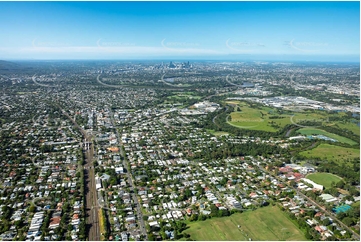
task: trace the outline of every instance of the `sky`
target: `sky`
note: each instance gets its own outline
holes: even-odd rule
[[[155,59],[161,58],[174,59],[263,59],[267,60],[274,59],[360,61],[360,2],[351,2],[0,2],[0,59],[6,60],[23,59]]]

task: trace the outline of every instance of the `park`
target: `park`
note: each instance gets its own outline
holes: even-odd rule
[[[250,240],[265,241],[277,241],[281,240],[296,241],[306,240],[302,231],[297,228],[289,219],[285,213],[280,210],[277,206],[268,206],[266,207],[260,208],[254,211],[249,211],[242,213],[237,213],[230,216],[231,217],[214,218],[204,221],[192,222],[188,224],[189,228],[183,232],[190,234],[192,239],[204,241],[225,240],[235,241],[240,240],[246,241]]]

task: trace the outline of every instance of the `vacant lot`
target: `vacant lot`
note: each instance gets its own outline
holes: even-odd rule
[[[328,173],[313,173],[315,174],[310,174],[305,177],[313,181],[318,184],[322,185],[326,188],[331,188],[331,184],[332,182],[336,183],[340,181],[342,179],[332,174]]]
[[[304,135],[323,135],[333,139],[337,140],[338,142],[345,143],[352,145],[357,144],[356,142],[352,140],[345,137],[334,134],[320,129],[312,128],[301,128],[303,129],[299,129],[297,132]]]
[[[249,240],[249,239],[261,241],[273,241],[286,240],[290,241],[295,240],[299,241],[302,240],[306,240],[303,234],[287,217],[277,206],[269,206],[267,207],[261,208],[254,211],[250,211],[239,214],[235,214],[229,217],[215,218],[200,222],[189,223],[190,228],[185,231],[185,233],[189,233],[192,239],[204,241],[225,240],[230,240],[234,241],[241,240]],[[239,224],[241,228],[237,228]]]
[[[319,158],[324,159],[329,161],[333,160],[334,161],[343,161],[348,159],[359,158],[360,156],[360,151],[359,149],[347,148],[339,146],[326,144],[322,144],[311,150],[307,150],[300,153],[300,155],[304,156],[307,158]]]

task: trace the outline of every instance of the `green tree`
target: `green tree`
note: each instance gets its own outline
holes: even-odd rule
[[[218,208],[213,204],[210,205],[211,212],[210,216],[212,217],[216,217],[219,216],[218,212]]]
[[[346,217],[342,219],[342,221],[346,226],[350,226],[354,225],[354,223],[353,219],[349,217]]]
[[[198,217],[198,221],[203,221],[207,219],[207,216],[202,213],[200,213]]]
[[[327,218],[326,218],[322,221],[322,225],[327,226],[331,224],[330,220]]]
[[[36,210],[36,206],[32,205],[29,207],[29,212],[32,213],[34,213]]]
[[[218,215],[219,217],[228,216],[230,215],[229,211],[226,209],[219,209],[218,211]]]

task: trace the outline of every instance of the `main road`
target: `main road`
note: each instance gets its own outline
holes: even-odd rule
[[[120,148],[119,152],[123,158],[123,165],[125,169],[127,169],[126,175],[128,180],[128,182],[131,188],[130,189],[135,206],[136,204],[137,215],[139,223],[140,230],[146,241],[148,240],[147,233],[141,209],[137,196],[135,193],[135,186],[132,179],[129,168],[129,165],[126,160],[126,155],[125,155],[123,150],[123,146],[120,146]],[[112,113],[111,109],[108,109],[110,113],[110,119],[113,127],[114,127],[116,135],[118,142],[120,142],[120,137],[119,132],[115,125],[113,113]]]
[[[181,91],[186,87],[178,87],[178,86],[167,83],[163,80],[163,78],[165,75],[165,74],[162,76],[160,81],[164,82],[166,84],[171,87],[169,87],[149,86],[138,86],[129,84],[119,85],[115,85],[107,84],[101,81],[100,78],[101,74],[99,74],[96,79],[97,79],[97,82],[102,85],[107,87],[118,88],[148,88],[157,89],[174,90]]]
[[[36,81],[36,76],[35,74],[32,78],[33,82],[38,85],[40,86],[47,87],[58,87],[54,85],[43,84]]]

